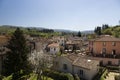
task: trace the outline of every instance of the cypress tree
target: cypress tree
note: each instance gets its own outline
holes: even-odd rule
[[[8,43],[7,47],[9,50],[8,52],[7,50],[7,55],[5,60],[4,61],[4,75],[7,76],[13,74],[13,80],[19,80],[16,78],[20,78],[21,77],[20,75],[22,70],[23,75],[24,74],[28,74],[30,71],[30,65],[28,61],[28,56],[29,52],[30,52],[26,43],[26,40],[24,36],[22,31],[18,28],[17,28],[15,32],[13,34],[11,38]]]
[[[77,35],[79,36],[77,37],[81,37],[81,32],[79,31]]]

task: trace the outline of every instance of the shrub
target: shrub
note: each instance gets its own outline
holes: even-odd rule
[[[74,80],[73,76],[71,75],[73,74],[67,73],[63,73],[55,71],[49,70],[45,70],[44,72],[43,70],[43,75],[53,78],[55,80]]]
[[[100,78],[100,80],[104,80],[106,77],[108,73],[108,70],[106,68]]]
[[[5,76],[0,75],[0,80],[2,80],[4,77]]]
[[[68,80],[74,80],[74,78],[72,74],[68,73],[66,75],[68,78]]]
[[[119,67],[117,66],[107,66],[107,69],[114,70],[119,70]]]
[[[100,71],[94,76],[92,80],[100,80],[98,79],[103,80],[104,80],[104,77],[105,79],[107,74],[108,76],[108,70],[102,67],[98,70]]]
[[[79,76],[76,74],[75,73],[74,78],[76,80],[80,80]]]

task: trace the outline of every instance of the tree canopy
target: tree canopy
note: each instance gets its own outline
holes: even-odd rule
[[[101,35],[101,27],[97,26],[99,27],[95,28],[94,32],[98,35]]]
[[[4,75],[8,76],[9,75],[13,74],[14,76],[12,77],[15,77],[14,80],[17,80],[15,79],[20,77],[18,76],[21,72],[22,70],[22,73],[26,74],[29,73],[30,69],[29,63],[28,61],[28,57],[29,51],[28,47],[26,43],[26,40],[24,36],[22,31],[18,28],[17,28],[11,37],[11,38],[8,43],[7,47],[9,51],[7,51],[7,55],[5,60],[4,61],[4,72],[3,70]]]
[[[79,36],[77,37],[81,37],[81,32],[79,31],[77,35]]]

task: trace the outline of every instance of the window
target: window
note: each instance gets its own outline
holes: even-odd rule
[[[106,46],[106,42],[103,42],[103,46]]]
[[[116,46],[116,43],[114,42],[112,42],[112,46]]]
[[[116,55],[116,50],[112,50],[112,54],[115,55]]]
[[[120,59],[119,61],[119,66],[120,64]]]
[[[63,64],[63,69],[66,70],[67,70],[67,64]]]
[[[79,74],[82,75],[83,75],[83,70],[79,70]]]
[[[110,61],[108,61],[108,65],[112,65],[112,62]]]
[[[102,54],[103,52],[105,55],[106,51],[106,48],[103,48],[102,50]]]
[[[100,61],[100,66],[103,66],[103,61]]]
[[[56,48],[54,48],[54,51],[56,51]]]

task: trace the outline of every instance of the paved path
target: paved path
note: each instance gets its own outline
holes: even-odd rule
[[[105,80],[115,80],[114,77],[115,75],[119,75],[119,73],[111,72],[109,72],[109,73]]]

